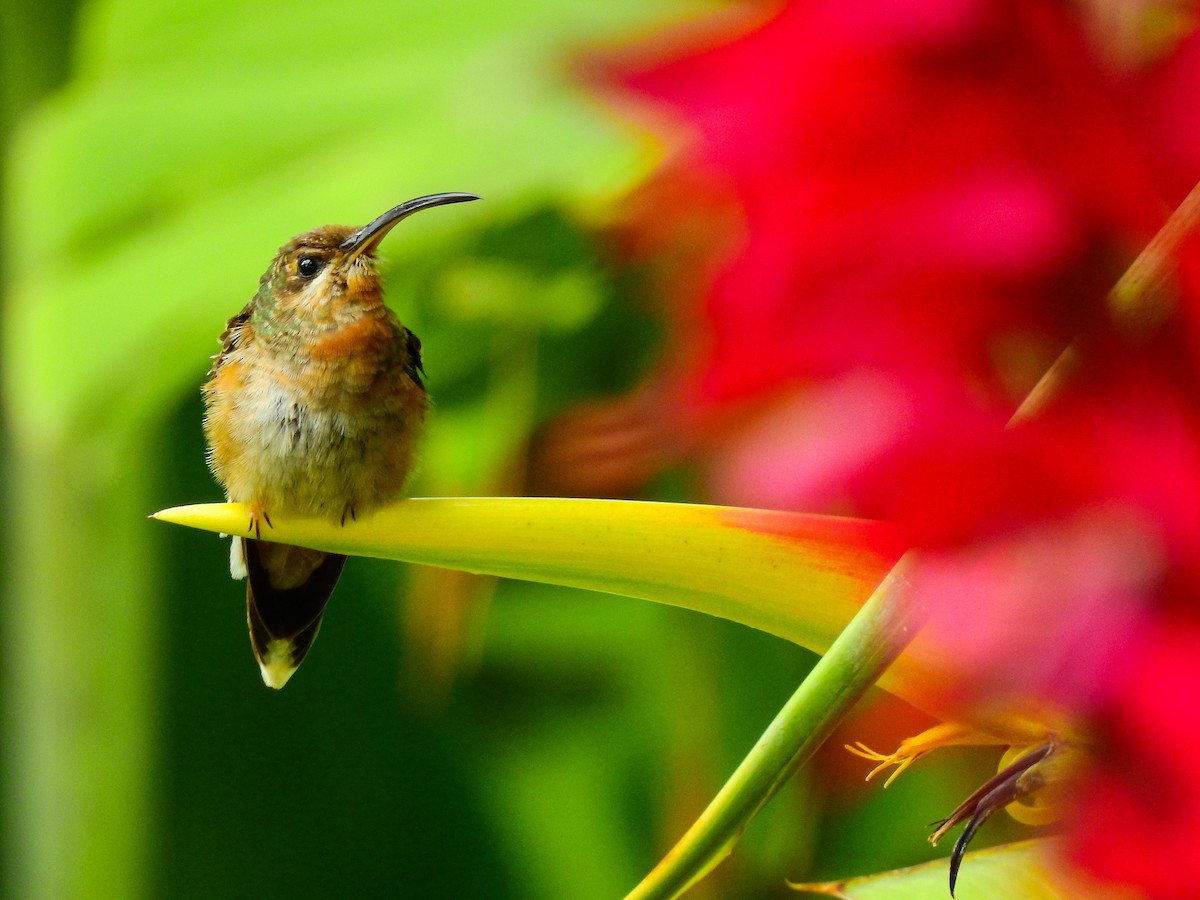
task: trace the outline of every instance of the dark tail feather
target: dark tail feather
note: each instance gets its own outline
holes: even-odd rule
[[[245,538],[243,542],[248,576],[247,591],[247,617],[252,647],[260,666],[264,682],[272,688],[281,689],[305,657],[317,635],[325,607],[345,564],[347,556],[331,553],[323,554],[305,581],[297,586],[281,589],[273,587],[271,573],[264,561],[264,554],[269,554],[281,546]]]

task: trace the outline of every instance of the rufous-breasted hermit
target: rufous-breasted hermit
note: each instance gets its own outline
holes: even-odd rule
[[[385,303],[375,250],[392,227],[413,213],[441,205],[479,199],[470,193],[442,193],[421,197],[396,206],[363,227],[326,226],[297,235],[279,249],[250,303],[228,322],[203,391],[209,463],[231,502],[246,503],[250,510],[247,537],[233,536],[230,569],[235,578],[247,577],[247,616],[252,647],[266,685],[281,689],[305,657],[317,633],[328,600],[345,563],[345,556],[275,543],[261,537],[271,528],[271,516],[322,517],[342,524],[397,496],[407,482],[427,408],[419,340]]]

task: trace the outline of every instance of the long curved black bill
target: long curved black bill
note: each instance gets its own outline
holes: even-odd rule
[[[416,212],[437,206],[481,199],[478,195],[458,192],[448,192],[423,196],[403,203],[389,210],[351,235],[340,245],[340,249],[349,252],[348,259],[353,259],[362,253],[372,250],[397,223]]]

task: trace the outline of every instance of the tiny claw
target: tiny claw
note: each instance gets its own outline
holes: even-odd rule
[[[268,527],[274,528],[266,511],[255,504],[251,508],[248,531],[253,533],[256,539],[261,539],[261,522],[265,521]]]
[[[349,515],[352,521],[356,521],[356,512],[353,505],[348,505],[343,511],[341,518],[340,525],[344,527],[346,520],[347,514]]]

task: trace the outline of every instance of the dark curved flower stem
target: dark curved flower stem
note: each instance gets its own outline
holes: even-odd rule
[[[1025,754],[991,778],[965,800],[945,819],[939,822],[929,841],[935,845],[954,826],[965,819],[967,823],[953,849],[950,860],[949,883],[950,894],[953,898],[958,874],[966,849],[978,829],[991,814],[1042,786],[1042,779],[1026,777],[1033,768],[1047,759],[1057,749],[1057,744],[1051,741]]]

